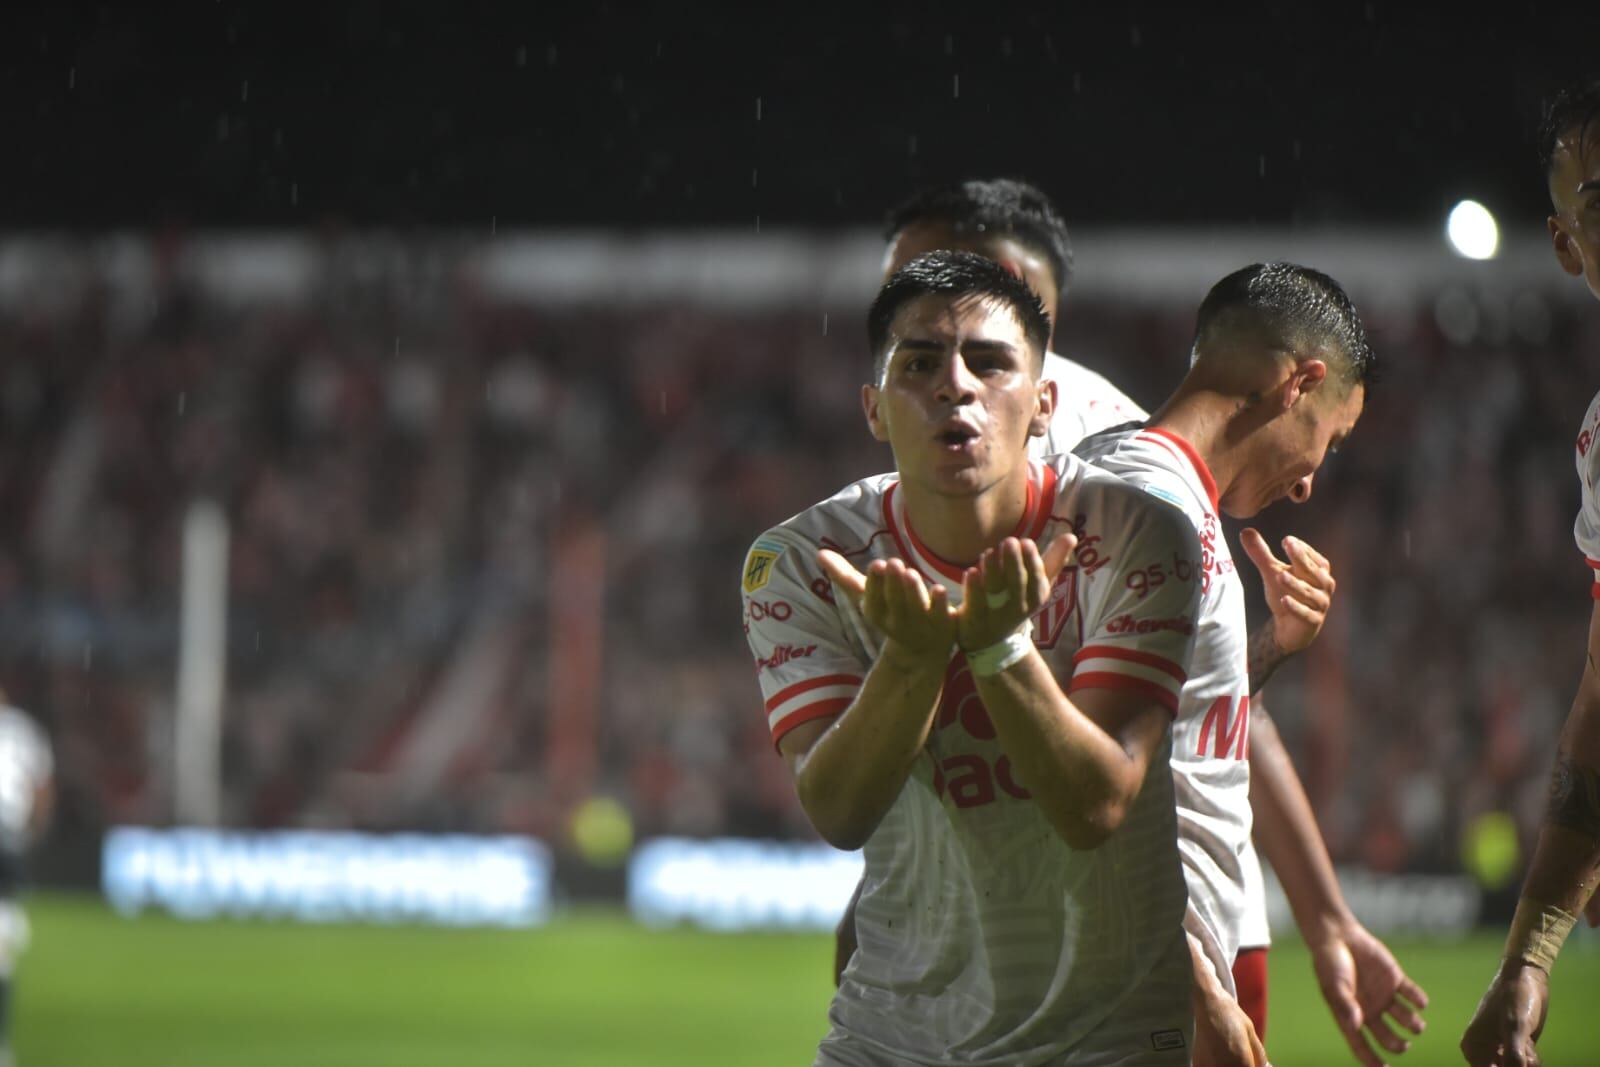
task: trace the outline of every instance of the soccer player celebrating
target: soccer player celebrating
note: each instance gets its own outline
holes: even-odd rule
[[[1520,1067],[1541,1063],[1535,1044],[1546,1021],[1549,969],[1580,912],[1591,899],[1600,875],[1600,450],[1600,398],[1597,394],[1586,415],[1576,445],[1576,464],[1582,491],[1574,538],[1596,575],[1591,589],[1597,602],[1590,624],[1584,671],[1559,744],[1546,815],[1507,940],[1503,961],[1461,1040],[1466,1061],[1479,1067]],[[1546,222],[1560,267],[1571,276],[1583,278],[1591,292],[1600,299],[1600,81],[1572,86],[1558,94],[1545,115],[1539,149],[1554,210]]]
[[[1195,647],[1174,730],[1173,758],[1182,851],[1190,894],[1189,929],[1198,953],[1196,976],[1196,1064],[1261,1062],[1260,1024],[1244,1017],[1231,986],[1246,983],[1239,959],[1260,878],[1251,849],[1252,801],[1251,726],[1251,672],[1242,586],[1220,524],[1220,513],[1247,519],[1280,498],[1305,502],[1325,456],[1351,432],[1361,412],[1373,355],[1358,315],[1340,285],[1324,274],[1294,264],[1253,264],[1218,281],[1199,308],[1190,370],[1171,397],[1144,424],[1112,430],[1082,441],[1076,454],[1185,510],[1203,545],[1202,599]],[[1288,888],[1321,976],[1327,957],[1353,971],[1356,952],[1382,985],[1364,989],[1372,1013],[1344,1024],[1355,1054],[1368,1063],[1377,1058],[1359,1034],[1362,1021],[1386,1048],[1401,1042],[1381,1016],[1385,1013],[1407,1029],[1420,1032],[1425,996],[1345,908],[1308,804],[1273,732],[1270,747],[1279,763],[1268,771],[1292,782],[1292,791],[1272,797],[1269,833],[1291,836],[1274,850],[1293,859],[1290,871],[1311,871],[1308,881]],[[1264,580],[1277,645],[1295,651],[1311,643],[1321,626],[1333,584],[1327,561],[1302,541],[1285,539],[1289,563],[1278,559],[1255,530],[1246,528],[1241,540]],[[1257,974],[1261,1008],[1264,1012],[1264,974]],[[1339,991],[1356,1006],[1357,990]]]
[[[817,1062],[824,1065],[1189,1063],[1191,963],[1182,925],[1187,896],[1177,850],[1169,729],[1185,674],[1200,593],[1200,543],[1181,512],[1069,455],[1031,462],[1026,443],[1048,426],[1056,391],[1040,374],[1050,321],[1029,286],[989,259],[962,252],[936,252],[909,262],[884,284],[868,315],[874,373],[861,392],[870,432],[891,445],[896,472],[862,480],[763,534],[750,549],[743,572],[745,619],[772,732],[811,823],[834,846],[865,849],[865,877],[856,917],[860,946],[834,998]]]
[[[1240,807],[1223,820],[1244,835],[1237,858],[1220,864],[1194,863],[1185,868],[1198,899],[1244,900],[1230,915],[1228,936],[1202,941],[1223,973],[1205,991],[1231,990],[1264,1041],[1267,1009],[1266,951],[1269,939],[1264,883],[1251,834],[1275,867],[1310,952],[1321,990],[1357,1060],[1371,1067],[1379,1063],[1363,1032],[1392,1053],[1408,1047],[1388,1020],[1414,1031],[1422,1027],[1416,1009],[1426,1006],[1426,995],[1407,977],[1387,948],[1358,922],[1347,907],[1300,780],[1258,693],[1280,661],[1310,644],[1319,631],[1335,584],[1327,561],[1299,539],[1284,545],[1289,561],[1277,561],[1258,537],[1245,542],[1268,590],[1272,617],[1249,640],[1249,665],[1248,720],[1227,717],[1232,751],[1249,751],[1249,767],[1237,760],[1232,772],[1249,780],[1247,797],[1234,790],[1224,795]],[[886,274],[929,250],[958,249],[986,256],[1028,282],[1054,320],[1070,279],[1073,259],[1067,226],[1048,198],[1034,186],[1012,179],[971,180],[920,192],[889,214]],[[1056,383],[1057,401],[1047,431],[1031,441],[1036,458],[1070,450],[1091,433],[1147,419],[1145,411],[1101,375],[1048,350],[1042,376]],[[1180,829],[1192,854],[1212,847],[1206,831],[1215,814],[1180,811]],[[854,900],[837,928],[835,978],[838,982],[855,947]],[[1207,794],[1179,783],[1179,803]],[[1309,495],[1310,479],[1290,485],[1291,494]],[[1177,759],[1175,772],[1208,764]],[[1223,1014],[1223,1006],[1213,998],[1208,1005],[1213,1018]],[[1236,1050],[1244,1037],[1231,1025]]]

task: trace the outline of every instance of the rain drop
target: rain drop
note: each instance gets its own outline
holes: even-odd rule
[[[558,55],[556,46],[552,44],[546,48],[546,58],[548,66],[556,66]]]
[[[667,396],[664,389],[659,391],[659,413],[664,416],[667,414]]]
[[[913,156],[917,155],[918,145],[918,139],[916,135],[910,135],[908,138],[908,155]]]
[[[1073,79],[1073,91],[1076,94],[1081,92],[1081,72],[1074,72]]]
[[[1266,159],[1264,155],[1260,155],[1258,158],[1258,171],[1260,177],[1264,178],[1266,173]]]
[[[526,45],[520,45],[517,51],[516,61],[518,67],[526,67],[527,49]]]
[[[756,97],[755,114],[756,121],[761,121],[762,117],[762,97]]]
[[[76,68],[72,67],[69,71],[69,89],[75,89],[75,82]]]
[[[828,313],[824,312],[822,316],[822,336],[828,336],[828,328],[829,318]]]
[[[953,75],[953,98],[959,98],[959,74]]]
[[[297,183],[291,183],[290,197],[291,205],[298,206],[298,187]]]
[[[752,168],[751,175],[751,184],[752,188],[758,188],[758,172],[756,168]]]
[[[177,414],[181,417],[185,414],[186,402],[186,392],[179,392],[177,400]]]
[[[1130,32],[1131,46],[1138,49],[1142,43],[1141,30],[1137,24],[1130,25]]]
[[[244,80],[241,85],[241,103],[247,102],[248,98],[249,84],[248,80]]]

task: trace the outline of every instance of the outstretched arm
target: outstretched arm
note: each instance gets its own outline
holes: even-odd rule
[[[1543,1027],[1548,1004],[1548,971],[1565,938],[1600,881],[1600,665],[1600,604],[1598,600],[1591,616],[1585,668],[1559,744],[1547,810],[1500,967],[1460,1043],[1468,1062],[1479,1067],[1537,1065],[1540,1061],[1535,1045]]]
[[[837,716],[805,722],[782,736],[778,746],[793,776],[801,805],[820,836],[840,849],[856,849],[863,844],[896,799],[927,738],[954,643],[955,620],[942,587],[929,588],[916,572],[899,560],[875,561],[863,576],[836,554],[823,550],[818,559],[843,592],[857,600],[866,619],[888,638],[851,703]]]
[[[1150,695],[1131,689],[1084,689],[1069,698],[1024,631],[1016,630],[1046,602],[1054,578],[1076,542],[1068,533],[1056,539],[1042,556],[1032,540],[1008,538],[966,573],[958,637],[966,651],[974,683],[1003,746],[1034,799],[1063,840],[1076,849],[1096,848],[1120,825],[1143,785],[1145,774],[1170,721],[1170,713]]]
[[[1254,840],[1278,876],[1311,956],[1321,991],[1357,1060],[1370,1067],[1382,1064],[1362,1032],[1390,1053],[1403,1053],[1410,1045],[1402,1031],[1420,1035],[1425,1025],[1420,1011],[1429,1003],[1425,992],[1405,973],[1388,949],[1357,920],[1347,906],[1305,791],[1264,704],[1258,700],[1252,704],[1250,730],[1250,798],[1254,816]]]

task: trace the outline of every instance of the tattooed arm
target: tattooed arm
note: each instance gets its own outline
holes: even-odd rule
[[[1534,1045],[1542,1029],[1548,1002],[1548,967],[1565,933],[1591,896],[1600,877],[1600,604],[1597,600],[1590,624],[1587,660],[1577,694],[1561,736],[1545,820],[1523,889],[1505,958],[1460,1044],[1469,1064],[1539,1063]]]

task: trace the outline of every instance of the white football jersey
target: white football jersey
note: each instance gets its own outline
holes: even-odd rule
[[[831,1029],[819,1052],[818,1064],[1079,1064],[1188,1061],[1191,966],[1182,927],[1187,897],[1177,850],[1174,801],[1166,740],[1124,824],[1098,849],[1076,852],[1057,835],[1016,774],[959,653],[952,658],[931,736],[895,802],[864,847],[865,871],[856,920],[859,945],[830,1008]],[[1068,454],[1033,464],[1027,510],[1016,532],[1043,545],[1070,527],[1080,545],[1034,622],[1034,640],[1067,691],[1116,687],[1146,694],[1177,714],[1200,594],[1198,539],[1182,515]],[[743,578],[744,620],[775,741],[800,724],[846,711],[884,641],[847,599],[836,595],[815,557],[819,547],[833,548],[863,571],[874,559],[900,557],[960,600],[960,570],[928,551],[907,520],[896,474],[866,478],[760,536],[746,556]],[[1162,583],[1129,580],[1158,571],[1170,576]]]
[[[1102,375],[1052,351],[1046,351],[1041,378],[1055,381],[1057,386],[1057,406],[1045,435],[1030,441],[1030,452],[1038,458],[1072,451],[1083,438],[1130,422],[1144,422],[1148,413]]]
[[[1265,944],[1265,897],[1259,864],[1251,841],[1252,815],[1249,796],[1248,732],[1249,714],[1248,635],[1243,589],[1219,520],[1216,484],[1203,460],[1183,438],[1164,430],[1142,428],[1097,434],[1078,445],[1078,455],[1183,510],[1199,533],[1203,563],[1201,604],[1195,644],[1174,730],[1172,764],[1178,805],[1179,839],[1192,905],[1191,928],[1205,946],[1225,986],[1232,987],[1231,966],[1239,948]],[[1259,909],[1260,926],[1245,937],[1246,919]]]
[[[1596,394],[1589,407],[1576,442],[1575,459],[1581,486],[1581,505],[1574,527],[1575,541],[1591,569],[1591,595],[1600,600],[1600,440],[1600,394]]]
[[[46,736],[33,719],[20,710],[8,705],[0,705],[0,847],[10,851],[19,851],[26,846],[38,788],[50,780],[53,774],[53,756]]]

